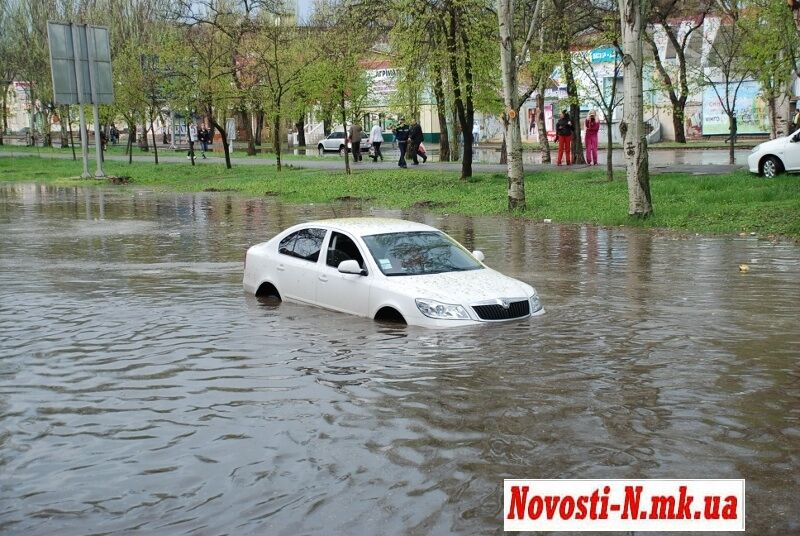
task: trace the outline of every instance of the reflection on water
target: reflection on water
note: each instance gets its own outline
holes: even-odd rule
[[[247,534],[341,533],[434,534],[499,532],[502,478],[747,478],[747,528],[757,534],[800,533],[800,515],[794,506],[800,477],[800,321],[800,249],[791,245],[774,246],[752,239],[687,239],[614,229],[533,224],[515,219],[403,214],[445,229],[471,249],[482,249],[493,267],[537,286],[549,313],[528,322],[454,331],[402,328],[301,306],[257,300],[241,292],[241,264],[246,247],[294,223],[320,217],[392,212],[357,206],[286,206],[271,200],[219,195],[157,195],[146,191],[14,186],[0,189],[0,531],[12,534],[79,534],[141,530],[146,533]],[[737,273],[741,261],[751,264],[750,274]]]

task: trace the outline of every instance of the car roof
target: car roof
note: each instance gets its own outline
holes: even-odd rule
[[[320,220],[308,222],[302,226],[307,227],[320,226],[351,233],[360,236],[365,236],[379,234],[398,232],[433,231],[439,231],[438,229],[421,223],[399,219],[389,218],[363,217],[357,217],[355,218],[344,218]]]

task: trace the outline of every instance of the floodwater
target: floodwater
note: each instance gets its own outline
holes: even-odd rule
[[[586,227],[546,225],[505,218],[473,218],[375,210],[357,205],[295,206],[225,194],[156,194],[142,190],[59,188],[29,184],[0,186],[0,532],[7,534],[92,534],[139,531],[145,534],[477,534],[501,532],[502,478],[746,478],[748,530],[754,534],[800,534],[800,362],[800,247],[749,238],[708,238]],[[490,266],[537,285],[548,313],[530,321],[451,331],[399,327],[298,305],[263,302],[242,293],[241,280],[244,249],[297,221],[363,213],[398,215],[440,226],[470,247],[484,250]]]

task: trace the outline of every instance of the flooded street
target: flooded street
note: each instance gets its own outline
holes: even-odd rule
[[[62,188],[25,184],[0,187],[0,533],[79,535],[139,530],[145,534],[481,534],[502,532],[502,478],[746,478],[748,532],[755,534],[800,534],[800,247],[749,238],[707,238],[589,227],[546,225],[499,217],[475,218],[375,210],[347,204],[295,206],[225,194],[157,194],[141,190]],[[394,326],[304,306],[259,301],[242,291],[242,263],[246,248],[301,220],[366,214],[400,216],[438,226],[472,249],[483,250],[488,265],[537,287],[548,313],[529,321],[450,331]]]

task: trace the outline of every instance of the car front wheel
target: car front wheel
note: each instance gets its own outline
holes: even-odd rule
[[[766,178],[773,178],[780,174],[782,170],[782,166],[780,161],[774,156],[768,156],[763,162],[761,167],[762,169],[762,175]]]

